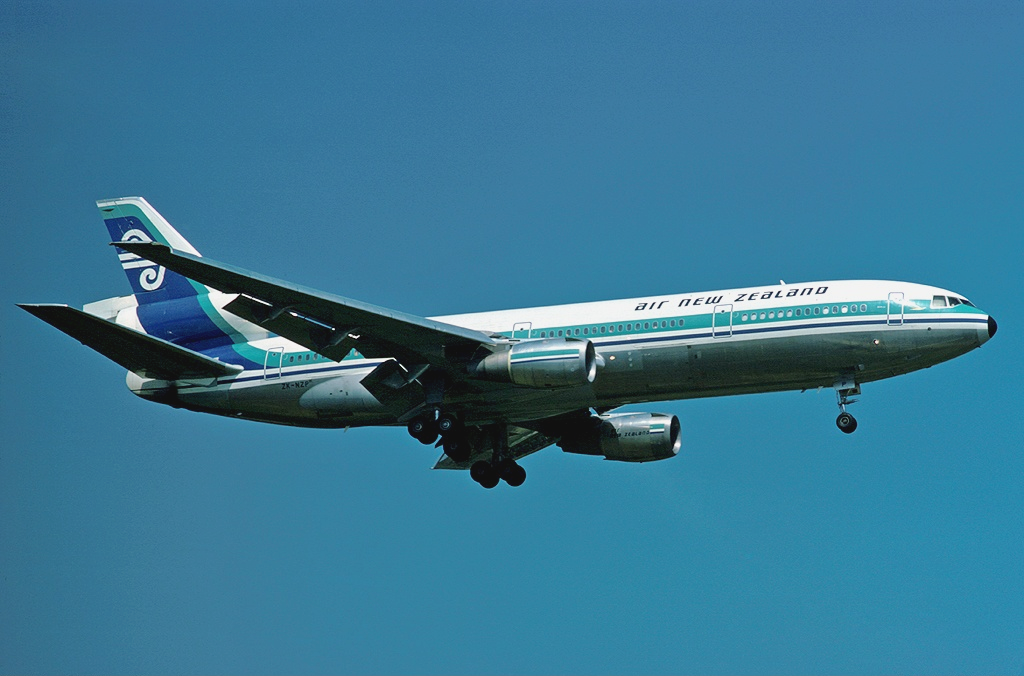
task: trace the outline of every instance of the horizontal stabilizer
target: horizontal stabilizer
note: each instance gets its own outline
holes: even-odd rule
[[[222,362],[166,341],[114,323],[69,306],[50,304],[18,304],[25,310],[131,371],[143,377],[167,380],[206,379],[235,374],[241,371],[242,367]]]

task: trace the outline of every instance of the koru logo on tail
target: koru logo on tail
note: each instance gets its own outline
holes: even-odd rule
[[[151,261],[142,258],[132,253],[124,252],[118,255],[123,268],[126,272],[133,269],[140,269],[139,284],[145,291],[153,291],[159,288],[163,284],[165,273],[165,268]],[[139,229],[131,229],[124,233],[121,242],[152,242],[152,238],[145,232]]]

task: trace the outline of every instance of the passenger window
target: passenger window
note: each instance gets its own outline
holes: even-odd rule
[[[802,310],[799,308],[798,307],[795,311],[795,315],[799,318],[802,314]]]
[[[848,311],[848,307],[847,305],[843,305],[841,308],[841,313],[846,314]]]
[[[606,328],[607,327],[603,326],[601,328],[600,326],[600,331],[602,334],[606,333]]]
[[[820,308],[816,307],[815,307],[813,311],[813,314],[817,316],[818,315],[820,314]]]
[[[773,311],[769,312],[768,317],[770,319],[774,319],[775,317],[775,313],[776,312]]]
[[[745,312],[744,314],[742,314],[741,319],[742,321],[746,321],[748,320],[748,316]]]
[[[766,314],[765,312],[761,312],[759,317],[762,321],[763,320],[766,318]]]
[[[858,306],[855,304],[850,307],[851,312],[856,313],[858,310]]]
[[[619,324],[617,329],[619,333],[623,331],[623,325]]]
[[[867,310],[867,305],[865,304],[861,304],[860,309],[861,307],[861,312],[866,312]]]
[[[794,311],[791,309],[786,312],[787,319],[788,318],[792,318],[794,314]]]
[[[574,330],[574,335],[580,335],[580,329],[578,328]]]
[[[663,320],[661,323],[661,327],[663,328],[667,328],[667,322]]]
[[[585,327],[583,330],[583,334],[585,335],[588,335],[589,331],[589,329]]]
[[[837,306],[833,306],[832,309],[832,313],[835,314],[839,313],[839,307]]]

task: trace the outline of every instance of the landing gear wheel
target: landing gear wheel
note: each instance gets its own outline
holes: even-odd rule
[[[465,436],[461,434],[446,436],[443,439],[443,449],[446,455],[452,460],[460,463],[469,459],[471,452],[471,448],[469,443]]]
[[[441,415],[437,421],[437,426],[441,435],[447,435],[458,428],[458,423],[457,419],[449,415]]]
[[[489,462],[481,460],[474,463],[470,469],[470,476],[475,482],[480,483],[485,476],[493,470]]]
[[[513,462],[504,469],[501,478],[510,486],[517,487],[523,484],[526,479],[526,473],[524,468],[516,463]]]
[[[844,433],[849,434],[855,431],[857,427],[857,421],[852,415],[844,411],[845,412],[840,413],[836,420],[837,427]]]
[[[408,427],[409,434],[422,443],[428,445],[435,443],[438,437],[439,433],[436,422],[434,420],[423,417],[418,417],[409,422]]]
[[[497,486],[499,479],[498,473],[490,462],[484,461],[478,461],[471,466],[470,471],[471,478],[485,488],[491,489]]]

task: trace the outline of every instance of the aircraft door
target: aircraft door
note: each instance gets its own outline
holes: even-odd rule
[[[714,338],[729,337],[732,335],[732,328],[733,304],[724,304],[715,306],[713,316],[713,321],[712,330]]]
[[[266,353],[264,375],[264,379],[280,378],[282,366],[284,349],[282,346],[275,348],[270,348]]]
[[[893,326],[896,325],[902,325],[904,321],[904,292],[890,292],[888,296],[887,325]]]
[[[530,336],[532,326],[532,322],[520,322],[513,325],[512,338],[523,340],[528,339]]]

